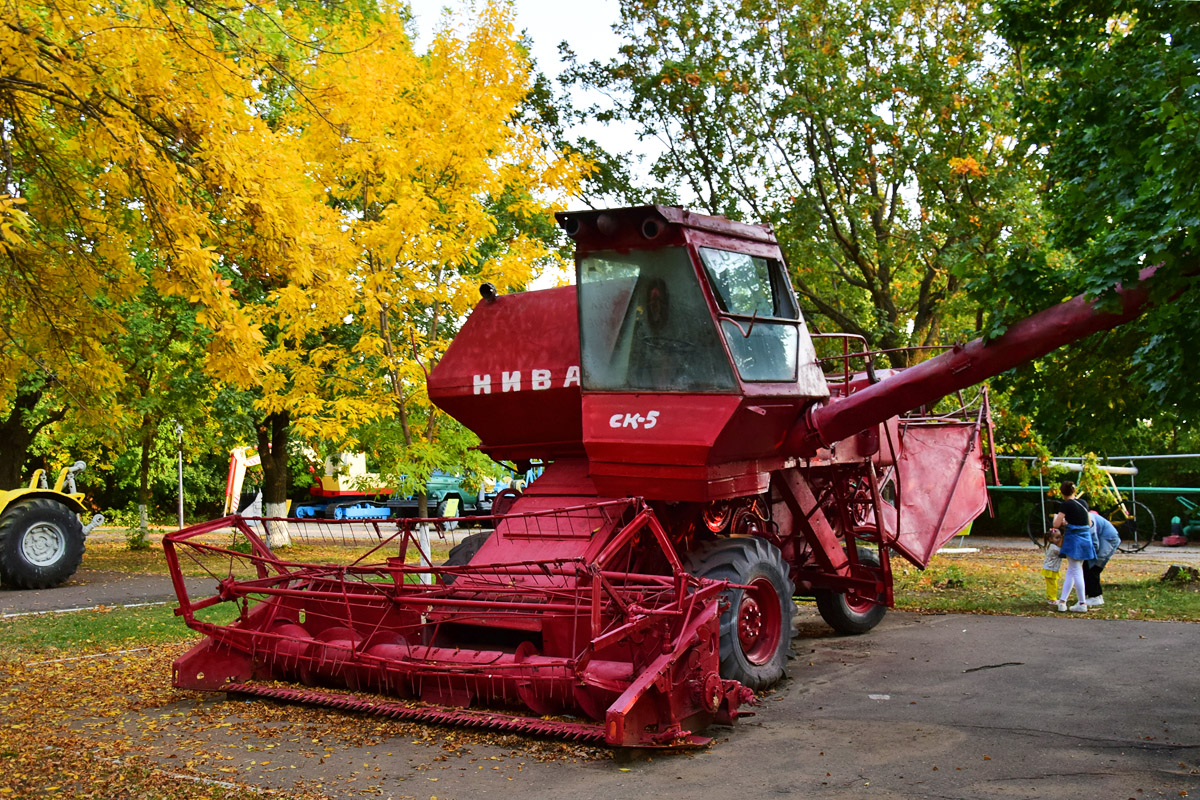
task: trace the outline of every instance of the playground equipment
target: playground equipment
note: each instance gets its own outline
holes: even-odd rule
[[[1181,495],[1176,497],[1176,501],[1185,508],[1185,517],[1176,516],[1172,518],[1170,535],[1163,538],[1163,544],[1167,546],[1181,546],[1187,544],[1191,537],[1200,536],[1200,505]]]
[[[1140,473],[1137,467],[1100,464],[1096,467],[1105,474],[1109,483],[1108,494],[1092,499],[1095,509],[1116,528],[1121,539],[1120,552],[1132,553],[1144,550],[1156,537],[1156,519],[1150,508],[1117,485],[1113,476],[1120,475],[1129,476],[1131,480]],[[1031,540],[1041,548],[1048,544],[1047,533],[1054,517],[1057,504],[1043,487],[1028,514],[1026,530]],[[1081,462],[1053,460],[1047,463],[1047,467],[1082,472],[1083,466]]]

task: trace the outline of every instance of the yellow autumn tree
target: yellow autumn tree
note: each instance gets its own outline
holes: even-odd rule
[[[3,0],[5,24],[0,25],[0,133],[7,195],[0,204],[0,411],[32,375],[42,375],[61,403],[72,405],[79,419],[120,429],[126,411],[115,398],[126,377],[112,344],[127,332],[120,310],[147,289],[191,302],[198,320],[211,331],[204,361],[210,373],[236,385],[265,388],[262,412],[271,413],[282,327],[294,343],[333,319],[336,305],[323,299],[345,287],[344,236],[321,188],[313,182],[296,133],[273,120],[274,98],[296,91],[292,67],[321,48],[321,32],[336,21],[317,4],[269,2],[231,7],[203,2]],[[311,303],[301,315],[289,297],[299,292]],[[273,342],[264,333],[263,320],[276,320]]]
[[[358,57],[334,61],[310,96],[330,125],[309,127],[302,138],[336,207],[344,209],[355,258],[354,281],[359,290],[353,312],[360,331],[350,386],[365,387],[381,413],[375,424],[358,432],[369,439],[386,473],[424,501],[421,488],[432,469],[462,461],[467,441],[431,408],[425,390],[425,372],[435,366],[486,280],[503,291],[524,288],[541,267],[561,261],[553,247],[552,211],[577,185],[585,166],[581,160],[553,150],[539,132],[522,121],[521,112],[532,83],[529,61],[515,34],[509,7],[491,2],[445,22],[426,55],[414,54],[398,18],[386,15],[342,47]]]
[[[283,512],[289,437],[346,443],[351,429],[374,420],[396,421],[403,431],[401,451],[438,438],[425,396],[422,367],[433,364],[467,308],[465,285],[488,279],[505,288],[523,285],[551,252],[543,242],[520,232],[548,224],[549,198],[573,187],[581,165],[552,151],[518,116],[530,82],[528,64],[503,5],[468,10],[463,28],[444,27],[427,55],[415,54],[406,33],[405,7],[362,2],[335,5],[297,0],[228,6],[200,0],[0,0],[8,21],[0,29],[0,122],[7,193],[0,200],[0,406],[11,405],[27,375],[40,373],[78,412],[111,424],[127,414],[116,399],[126,376],[113,343],[130,334],[120,310],[147,291],[187,300],[206,333],[205,367],[216,380],[245,389],[254,406],[268,514]]]

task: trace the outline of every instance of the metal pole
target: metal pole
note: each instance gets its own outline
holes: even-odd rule
[[[1130,484],[1131,506],[1136,503],[1136,482],[1134,477],[1137,473],[1136,472],[1130,475]],[[1136,517],[1136,507],[1131,509],[1132,516]]]
[[[1041,469],[1038,469],[1039,491],[1039,499],[1041,510],[1041,521],[1043,526],[1045,525],[1046,513],[1046,494],[1043,481],[1043,477]],[[1041,531],[1042,536],[1046,536],[1046,530]]]
[[[184,526],[184,502],[182,441],[183,425],[177,421],[176,428],[178,447],[178,513],[178,526],[181,530]]]
[[[417,540],[419,552],[419,564],[427,570],[432,568],[430,553],[430,526],[426,523],[422,523],[417,526]],[[433,576],[431,572],[426,571],[419,574],[418,579],[421,584],[429,585],[433,583]]]
[[[1171,459],[1194,458],[1200,458],[1200,454],[1190,454],[1143,455],[1121,456],[1116,456],[1106,457],[1108,461],[1133,460],[1154,460]],[[1036,457],[1006,455],[1000,454],[995,457],[999,460],[1024,460],[1031,461],[1036,460]]]
[[[1200,458],[1200,454],[1190,454],[1143,455],[1125,456],[1119,456],[1111,457],[1111,460],[1148,460],[1169,459],[1192,458]]]

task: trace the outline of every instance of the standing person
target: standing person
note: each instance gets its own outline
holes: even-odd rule
[[[1063,499],[1059,504],[1051,526],[1062,531],[1063,541],[1059,551],[1067,560],[1066,574],[1057,605],[1058,611],[1068,611],[1067,602],[1073,588],[1076,596],[1076,603],[1068,608],[1075,613],[1088,611],[1083,571],[1083,562],[1096,557],[1096,550],[1092,542],[1089,510],[1087,504],[1075,496],[1076,488],[1074,482],[1066,481],[1059,486]]]
[[[1095,510],[1090,510],[1091,523],[1096,535],[1093,540],[1096,545],[1097,554],[1096,558],[1087,560],[1084,565],[1084,577],[1086,604],[1090,607],[1104,605],[1104,600],[1100,577],[1109,560],[1116,551],[1121,541],[1117,529]]]
[[[1045,590],[1048,603],[1052,605],[1057,605],[1063,579],[1060,571],[1062,559],[1060,548],[1062,541],[1062,533],[1053,528],[1048,531],[1048,540],[1041,572],[1045,582]],[[1086,569],[1085,571],[1085,584],[1086,582]]]

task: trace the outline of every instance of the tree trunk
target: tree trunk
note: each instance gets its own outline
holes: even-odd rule
[[[138,493],[139,523],[140,529],[144,532],[148,532],[148,509],[151,498],[149,479],[154,428],[150,416],[146,415],[143,419],[140,432],[141,446],[141,456],[139,468],[139,486]]]
[[[0,490],[20,488],[24,483],[23,467],[28,458],[29,450],[33,440],[33,435],[25,429],[23,421],[24,409],[19,405],[15,405],[7,419],[0,421],[0,471]]]
[[[7,418],[0,420],[0,490],[20,488],[25,484],[24,468],[29,458],[29,451],[38,432],[47,425],[60,420],[65,416],[65,410],[60,410],[48,415],[46,419],[35,425],[28,424],[27,415],[34,410],[42,396],[42,392],[21,390],[14,399],[12,408]]]
[[[263,516],[268,517],[287,517],[287,446],[290,427],[290,415],[286,412],[277,412],[269,415],[257,425],[258,452],[263,472]],[[273,549],[290,546],[290,534],[286,522],[268,522],[267,527],[267,545]]]

